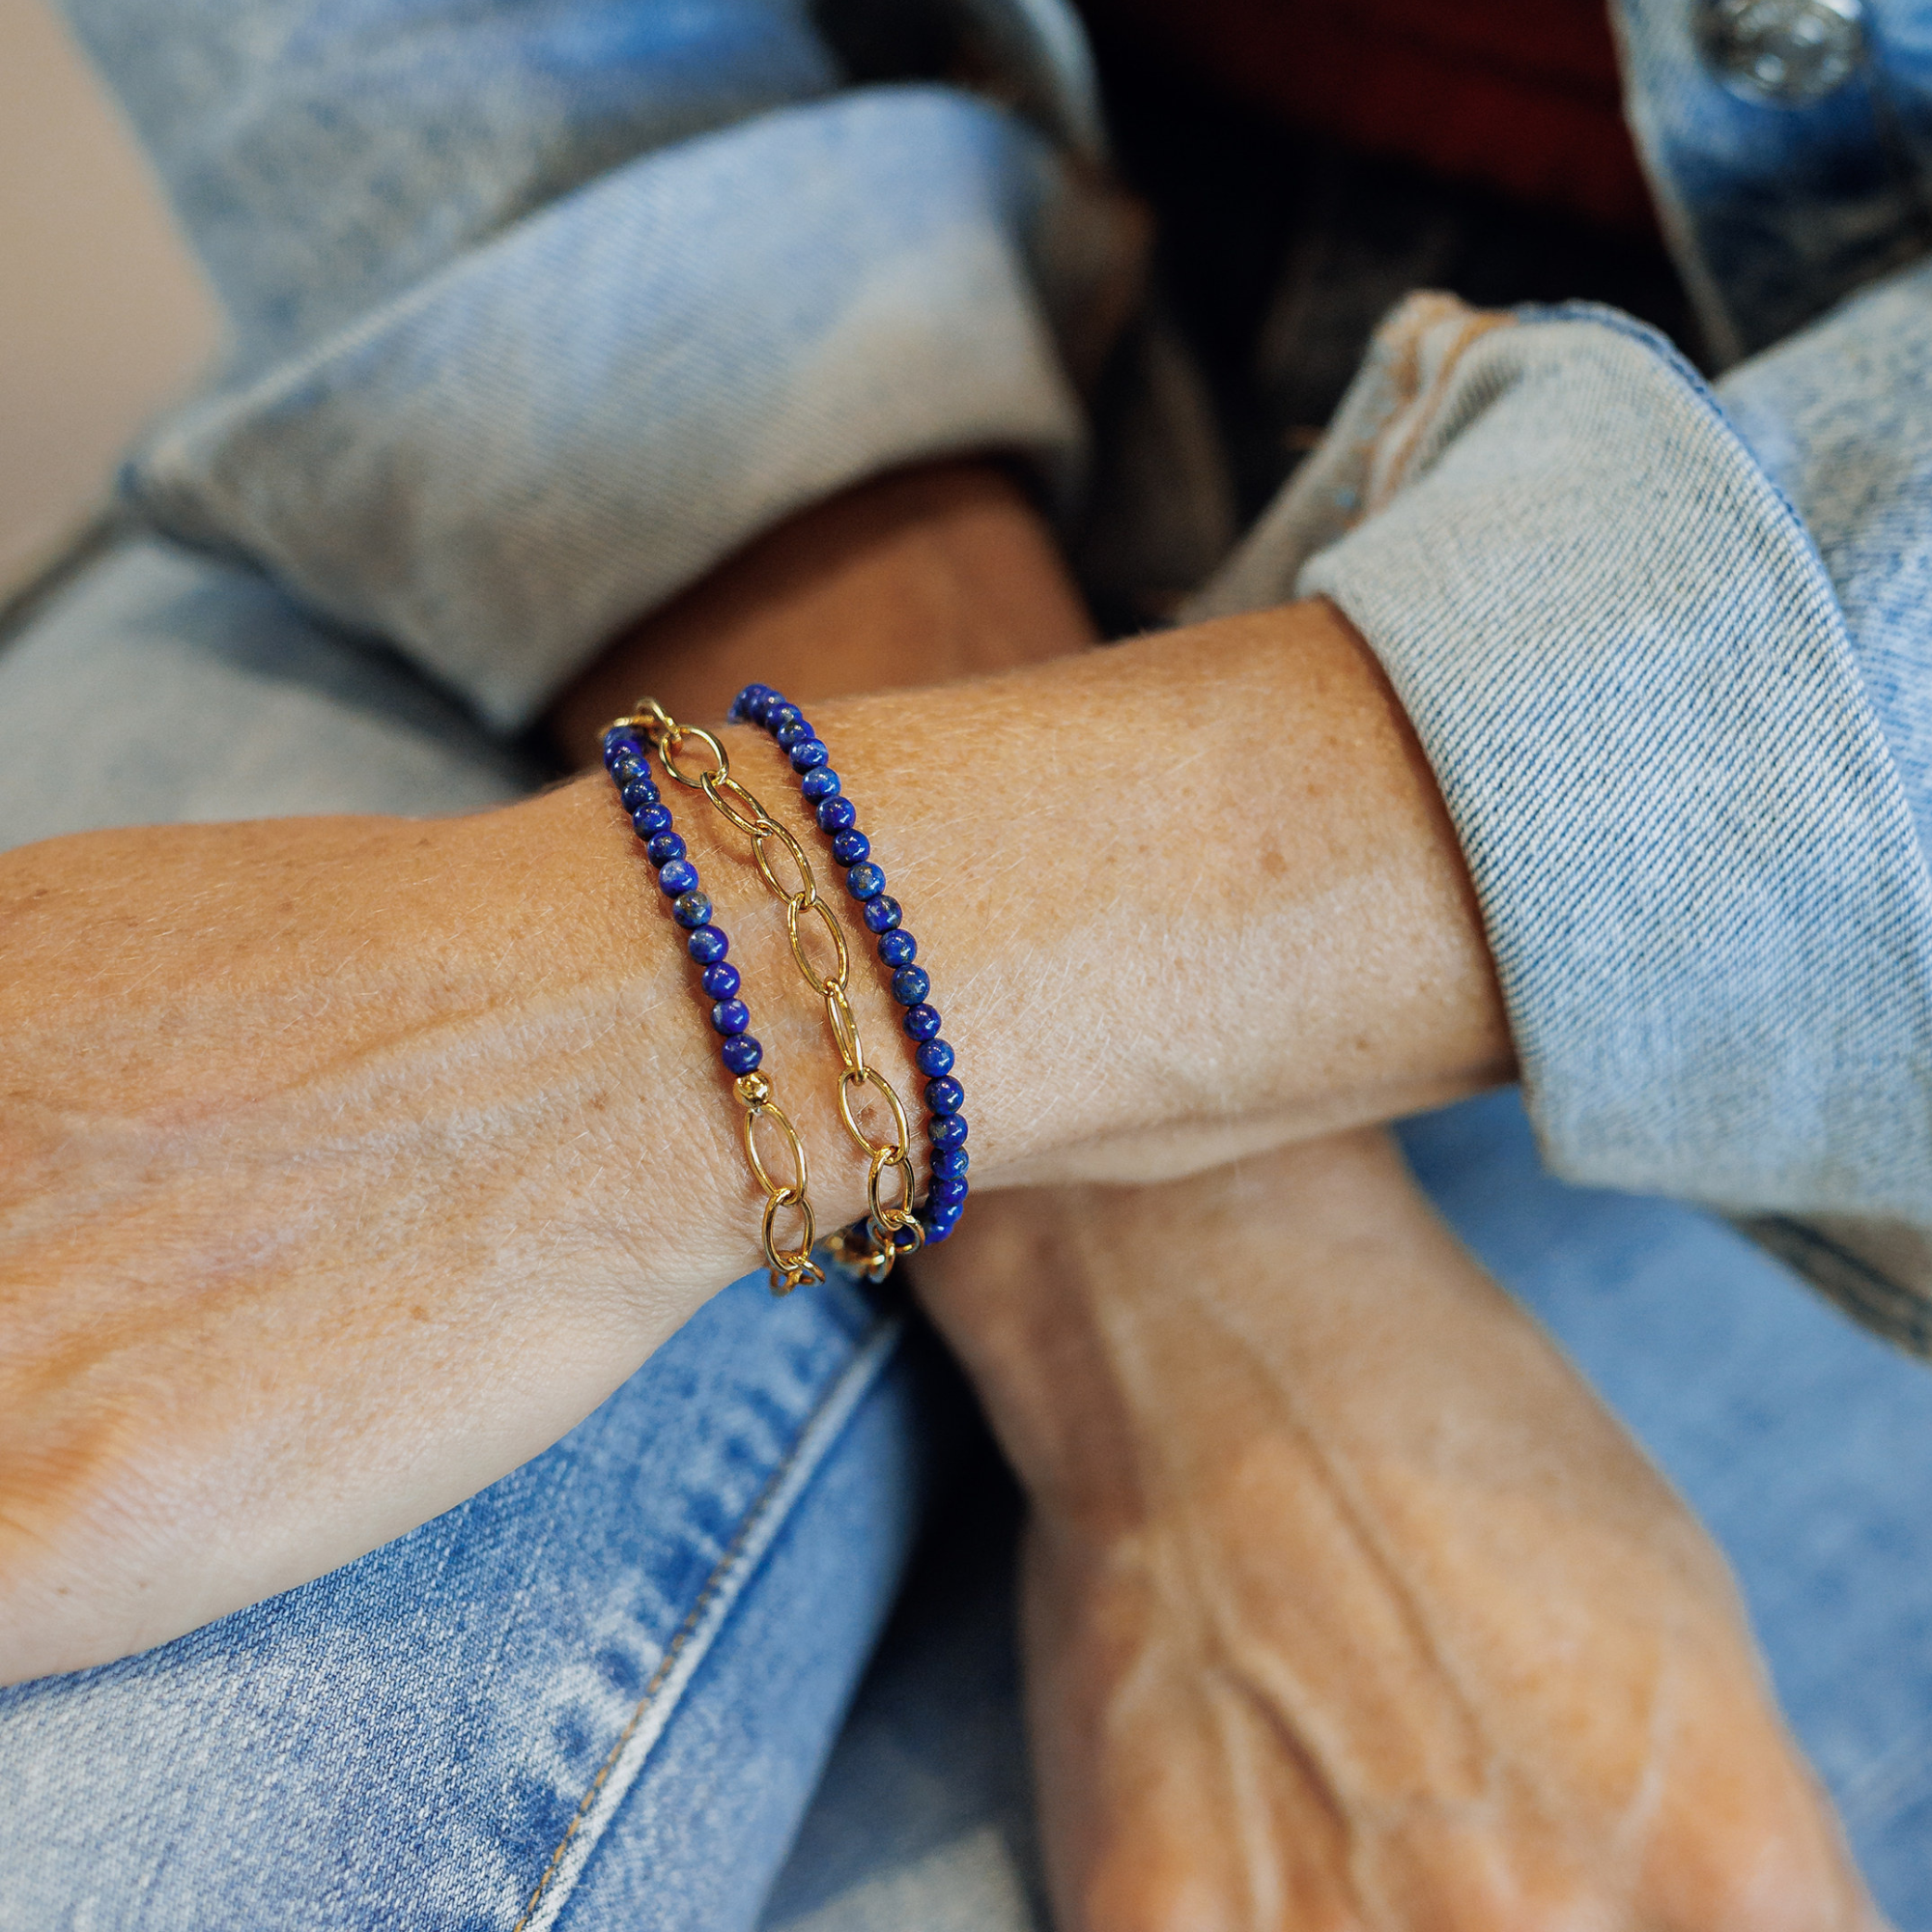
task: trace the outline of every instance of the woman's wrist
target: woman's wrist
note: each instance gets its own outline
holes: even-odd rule
[[[812,706],[812,719],[853,794],[867,800],[875,854],[949,996],[944,1015],[973,1104],[975,1184],[1172,1175],[1257,1147],[1397,1116],[1508,1076],[1510,1044],[1456,838],[1402,715],[1364,644],[1328,606],[1308,604],[1206,625],[944,690],[838,699]],[[723,923],[748,933],[775,924],[748,858],[705,811],[692,815]],[[781,754],[755,731],[724,732],[734,765],[809,846],[817,837]],[[816,1012],[790,995],[781,932],[764,937],[774,964],[755,980],[781,993],[774,1066],[827,1062]],[[899,1037],[900,1072],[915,1077],[881,971],[853,977],[866,1037]]]

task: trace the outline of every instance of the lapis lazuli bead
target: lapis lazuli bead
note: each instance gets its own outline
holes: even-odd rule
[[[848,828],[833,837],[832,849],[835,861],[841,866],[849,867],[867,859],[870,851],[869,838],[855,828]]]
[[[724,959],[728,951],[728,938],[723,930],[705,923],[693,930],[687,942],[687,950],[691,957],[700,965],[709,966]]]
[[[607,770],[612,770],[621,759],[640,761],[640,751],[636,739],[620,728],[608,733],[604,743],[604,754]]]
[[[933,1146],[939,1149],[952,1149],[960,1146],[968,1137],[968,1125],[963,1114],[936,1117],[929,1122],[928,1130]]]
[[[729,999],[738,992],[741,982],[739,971],[727,962],[722,961],[707,965],[701,977],[701,983],[705,992],[714,1000]]]
[[[889,931],[879,939],[877,952],[881,961],[890,968],[895,969],[912,963],[917,954],[918,943],[914,936],[901,928]]]
[[[955,1228],[963,1213],[964,1202],[928,1207],[923,1211],[922,1218],[929,1240],[937,1241],[944,1238]]]
[[[781,749],[788,753],[796,746],[815,736],[810,726],[795,707],[786,706],[774,713],[773,734]]]
[[[863,902],[876,898],[884,890],[886,879],[882,868],[867,861],[854,866],[847,872],[847,889],[854,898]]]
[[[659,803],[661,795],[657,786],[648,777],[639,774],[624,783],[620,795],[627,811],[634,814]]]
[[[894,997],[898,1003],[909,1007],[924,1002],[930,989],[929,975],[916,964],[899,968],[895,974],[891,982]],[[945,1072],[950,1068],[938,1068],[937,1072]]]
[[[679,858],[670,860],[659,868],[659,883],[662,891],[668,896],[677,897],[695,891],[699,885],[699,876],[696,867],[686,859]]]
[[[829,757],[829,752],[822,742],[814,737],[809,737],[789,748],[788,756],[794,770],[802,774],[824,765]]]
[[[661,867],[685,857],[687,848],[684,839],[673,831],[655,835],[646,845],[646,855],[653,864]]]
[[[661,804],[652,804],[634,813],[633,824],[639,838],[648,839],[671,829],[673,822],[669,810]]]
[[[753,683],[745,687],[738,695],[731,707],[730,716],[734,719],[747,719],[753,716],[753,708],[758,698],[772,695],[771,688],[760,683]]]
[[[842,783],[839,775],[827,764],[821,764],[816,768],[806,771],[801,781],[801,792],[806,799],[815,805],[822,800],[839,795]]]
[[[936,1037],[920,1044],[915,1055],[918,1065],[925,1075],[936,1077],[951,1072],[954,1064],[954,1051],[950,1042]],[[894,985],[896,993],[897,979],[895,975]]]
[[[766,691],[754,699],[748,715],[753,722],[761,726],[768,726],[772,715],[784,701],[781,694],[774,691]]]
[[[940,1032],[941,1016],[931,1005],[918,1004],[908,1009],[902,1018],[902,1025],[907,1036],[916,1041],[923,1041],[933,1037]]]
[[[864,921],[869,930],[875,934],[881,934],[898,926],[902,918],[902,910],[898,902],[892,896],[883,894],[865,902],[863,910]]]
[[[708,924],[713,907],[708,896],[694,886],[673,900],[671,909],[676,922],[689,928],[696,928]]]
[[[964,1178],[935,1179],[929,1193],[929,1204],[936,1208],[961,1203],[969,1197],[969,1183]]]
[[[856,810],[849,799],[841,795],[820,801],[815,810],[816,820],[821,830],[832,835],[852,827],[856,820]]]
[[[960,1082],[950,1074],[928,1080],[925,1090],[927,1105],[934,1115],[957,1115],[963,1106],[964,1091]]]
[[[711,1010],[711,1023],[715,1031],[725,1036],[742,1035],[749,1026],[749,1009],[742,1000],[730,998],[716,1002]]]
[[[964,1147],[934,1151],[931,1160],[931,1169],[935,1179],[961,1178],[967,1174],[970,1162],[970,1155]]]
[[[725,1037],[721,1046],[721,1058],[724,1065],[732,1074],[741,1076],[755,1069],[763,1057],[761,1043],[748,1032]]]
[[[645,761],[635,746],[611,753],[607,751],[606,757],[607,769],[614,781],[620,786],[646,769]]]

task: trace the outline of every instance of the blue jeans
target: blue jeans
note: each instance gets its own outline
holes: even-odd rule
[[[0,1693],[0,1928],[603,1928],[795,1932],[1022,1932],[1040,1923],[1006,1607],[1009,1517],[961,1390],[923,1331],[887,1302],[833,1286],[774,1303],[750,1280],[727,1289],[570,1437],[468,1503],[351,1566],[143,1656]],[[1544,1320],[1706,1519],[1742,1577],[1785,1710],[1844,1814],[1868,1877],[1902,1932],[1932,1930],[1932,1376],[1846,1323],[1719,1222],[1671,1204],[1564,1187],[1539,1173],[1516,1098],[1501,1094],[1408,1125],[1404,1138],[1422,1180],[1485,1263]],[[145,543],[111,554],[0,654],[0,843],[104,823],[300,810],[459,810],[514,795],[528,776],[392,660],[302,619],[257,579]],[[100,719],[112,715],[126,754],[102,763]]]

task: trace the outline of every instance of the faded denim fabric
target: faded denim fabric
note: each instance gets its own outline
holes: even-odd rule
[[[1129,241],[1088,182],[1094,116],[1084,43],[1054,5],[988,9],[984,45],[1044,125],[950,89],[891,87],[838,93],[843,70],[803,4],[736,0],[672,6],[557,0],[534,7],[327,0],[179,0],[132,12],[115,0],[73,0],[71,17],[141,128],[225,305],[233,351],[212,391],[162,425],[126,471],[128,500],[155,526],[200,548],[251,560],[320,612],[393,641],[501,728],[519,727],[628,620],[688,583],[759,528],[854,480],[904,462],[984,447],[1027,453],[1064,489],[1078,472],[1085,430],[1063,359],[1134,271]]]
[[[1670,240],[1717,361],[1722,366],[1776,342],[1862,285],[1924,253],[1932,235],[1932,10],[1921,0],[1866,0],[1868,56],[1841,86],[1802,106],[1742,99],[1706,69],[1696,45],[1693,5],[1684,0],[1612,0],[1612,16],[1620,31],[1630,120]]]

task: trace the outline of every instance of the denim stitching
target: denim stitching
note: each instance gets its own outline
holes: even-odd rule
[[[819,1417],[840,1397],[847,1375],[868,1350],[863,1345],[808,1416],[786,1453],[774,1467],[669,1642],[634,1710],[588,1786],[511,1932],[525,1932],[541,1903],[577,1833],[585,1822],[626,1747],[653,1704],[710,1605],[738,1563],[744,1549],[812,1435]],[[896,1320],[876,1326],[866,1342],[875,1346]]]

